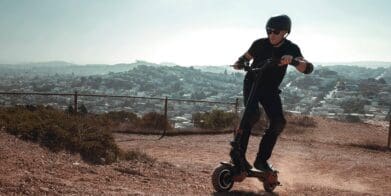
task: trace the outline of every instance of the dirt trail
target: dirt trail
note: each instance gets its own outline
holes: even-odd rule
[[[310,128],[298,133],[287,130],[279,140],[274,151],[271,161],[280,172],[279,176],[283,186],[276,189],[277,193],[281,195],[300,194],[312,194],[380,195],[391,195],[391,151],[370,150],[363,147],[368,146],[383,144],[383,140],[387,133],[383,127],[364,124],[343,123],[324,119],[317,119],[318,124],[317,128]],[[209,177],[210,173],[219,162],[229,160],[228,153],[230,148],[228,142],[232,138],[230,134],[224,135],[201,135],[168,137],[157,141],[157,136],[123,135],[117,137],[124,142],[118,142],[123,149],[131,149],[138,148],[155,157],[159,160],[166,161],[186,170],[197,176]],[[262,186],[256,179],[246,179],[242,184],[235,184],[233,190],[264,194]],[[247,158],[252,162],[255,157],[260,139],[260,136],[253,136],[250,140]],[[208,179],[206,184],[210,183]]]
[[[157,136],[115,134],[116,141],[123,150],[140,149],[157,160],[154,162],[124,161],[110,165],[103,166],[97,165],[90,165],[82,161],[78,155],[73,155],[65,152],[53,153],[35,144],[23,141],[0,131],[0,195],[19,194],[75,194],[110,195],[114,194],[125,195],[132,194],[139,195],[162,194],[178,195],[191,194],[198,195],[215,194],[210,181],[210,176],[213,170],[220,162],[229,160],[228,153],[232,134],[212,135],[198,135],[166,137],[159,141]],[[317,119],[318,126],[301,131],[286,130],[282,135],[277,144],[270,161],[280,172],[279,176],[282,186],[275,189],[275,195],[391,195],[391,152],[383,149],[371,150],[364,147],[382,144],[388,132],[381,127],[363,124],[353,124]],[[271,195],[263,191],[261,183],[254,179],[247,179],[243,182],[235,184],[232,191],[228,195],[244,194],[249,195]],[[252,136],[250,140],[247,158],[252,162],[258,149],[260,136]]]
[[[276,193],[283,195],[289,195],[290,193],[315,194],[326,194],[385,195],[389,194],[391,189],[391,156],[390,152],[382,152],[372,151],[350,146],[346,147],[338,145],[319,143],[308,143],[282,138],[278,143],[271,161],[280,172],[279,178],[284,186],[276,188]],[[196,136],[186,136],[168,137],[159,141],[153,141],[157,137],[149,136],[149,140],[145,140],[145,136],[137,136],[133,135],[130,142],[119,142],[122,148],[137,148],[144,149],[145,152],[160,160],[175,164],[178,168],[182,168],[193,174],[195,178],[200,177],[208,179],[205,183],[206,185],[210,184],[209,174],[220,161],[229,160],[228,153],[229,148],[228,142],[232,135]],[[247,179],[242,183],[234,185],[233,190],[260,194],[264,194],[261,183],[253,179]],[[251,138],[249,146],[249,152],[248,159],[253,161],[258,146],[259,138]],[[139,141],[137,137],[143,138],[143,141]],[[127,136],[121,136],[122,139]],[[210,188],[204,191],[210,191]]]

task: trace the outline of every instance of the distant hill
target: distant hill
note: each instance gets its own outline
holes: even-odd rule
[[[0,75],[28,75],[32,76],[53,75],[59,74],[60,75],[88,76],[99,75],[104,75],[112,73],[116,73],[127,72],[141,65],[155,67],[183,67],[173,63],[167,62],[158,64],[139,60],[132,63],[124,63],[111,65],[107,64],[92,64],[80,65],[62,61],[37,62],[33,63],[15,64],[0,64]],[[371,61],[363,61],[361,62],[329,63],[317,64],[315,70],[326,68],[336,72],[341,76],[352,79],[384,78],[389,83],[391,83],[391,62]],[[227,65],[214,66],[210,65],[208,66],[191,66],[191,68],[205,72],[220,74],[243,73],[241,70],[235,70]],[[294,67],[289,67],[288,71],[294,70]]]
[[[387,67],[388,68],[381,67],[373,68],[356,66],[342,65],[332,65],[330,66],[319,66],[319,68],[326,68],[333,71],[337,72],[339,75],[349,79],[355,79],[353,80],[362,79],[374,78],[377,79],[384,78],[386,81],[391,82],[391,66]]]
[[[341,65],[352,66],[356,66],[372,68],[385,67],[385,68],[390,67],[391,67],[391,62],[381,61],[358,61],[354,62],[318,62],[314,64],[321,65],[329,66],[332,65]]]
[[[199,69],[202,71],[206,72],[217,73],[226,73],[224,72],[230,73],[243,72],[240,70],[235,70],[231,67],[228,65],[221,65],[219,66],[194,66],[194,68]]]
[[[61,61],[53,61],[49,62],[32,63],[20,64],[0,64],[0,74],[19,74],[21,73],[35,75],[52,75],[59,74],[64,75],[71,74],[79,76],[100,75],[111,73],[125,72],[130,70],[140,65],[157,66],[161,66],[158,64],[151,63],[144,61],[137,61],[133,63],[128,64],[122,63],[124,64],[107,65],[109,64],[95,64],[79,65]]]
[[[174,63],[168,62],[163,62],[158,64],[146,61],[139,60],[132,63],[123,63],[111,65],[109,64],[86,64],[84,65],[61,61],[36,62],[30,63],[6,64],[0,64],[0,74],[7,74],[26,73],[36,75],[41,75],[68,74],[72,74],[81,76],[96,75],[102,75],[110,73],[126,72],[140,65],[155,66],[167,66],[171,67],[176,66],[181,66]],[[375,69],[381,67],[387,68],[391,66],[391,62],[375,61],[360,61],[358,62],[337,62],[315,63],[315,65],[328,66],[333,66],[332,69],[339,67],[351,68],[356,67],[363,67]],[[205,72],[218,73],[229,73],[242,72],[234,69],[228,65],[196,65],[191,67],[198,69]]]

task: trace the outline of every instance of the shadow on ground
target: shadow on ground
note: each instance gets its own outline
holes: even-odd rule
[[[276,193],[262,192],[258,192],[242,191],[231,191],[229,192],[216,192],[212,194],[215,196],[238,196],[236,195],[245,196],[278,196],[278,194]]]

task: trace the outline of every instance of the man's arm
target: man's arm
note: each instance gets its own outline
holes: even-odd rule
[[[300,72],[304,73],[305,74],[310,74],[313,70],[314,67],[313,64],[308,61],[302,57],[298,57],[296,58],[295,58],[293,62],[296,60],[299,63],[295,65],[294,65],[296,69]]]
[[[309,74],[313,71],[314,65],[302,57],[298,57],[294,58],[290,55],[284,55],[281,59],[281,61],[279,65],[282,66],[290,64],[294,66],[300,72],[305,74]]]
[[[240,57],[239,58],[235,63],[233,67],[238,70],[240,69],[244,69],[242,68],[254,58],[248,53],[250,52],[246,52],[245,54]]]

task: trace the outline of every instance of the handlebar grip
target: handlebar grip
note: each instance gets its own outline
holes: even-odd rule
[[[295,67],[296,67],[301,63],[295,59],[292,59],[290,64],[294,66]]]

